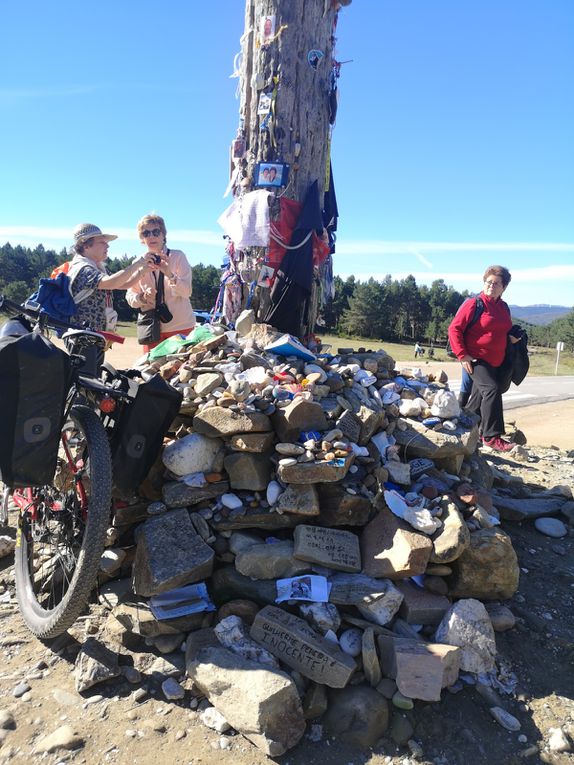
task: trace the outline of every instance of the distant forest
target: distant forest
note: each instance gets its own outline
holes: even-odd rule
[[[417,284],[412,274],[401,280],[393,280],[389,274],[380,282],[372,279],[362,282],[351,276],[344,280],[335,276],[335,298],[328,301],[322,313],[318,330],[352,337],[385,340],[391,342],[421,342],[438,345],[444,344],[449,323],[463,301],[471,294],[467,291],[460,293],[440,279],[435,280],[430,287]],[[34,249],[6,244],[0,247],[0,294],[21,303],[37,289],[39,277],[49,276],[54,267],[71,258],[65,250],[58,252],[46,249],[40,244]],[[574,308],[566,315],[544,326],[533,325],[519,319],[515,321],[527,329],[531,345],[554,347],[557,341],[563,341],[569,351],[574,351]],[[220,287],[221,271],[213,266],[200,264],[193,266],[193,290],[192,303],[196,309],[209,310],[214,306]],[[122,321],[134,321],[137,313],[127,304],[123,291],[114,291],[114,304]],[[133,258],[124,257],[107,260],[108,270],[113,273],[127,266]]]

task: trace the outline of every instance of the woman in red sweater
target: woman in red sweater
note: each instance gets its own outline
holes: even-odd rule
[[[480,295],[484,308],[477,321],[473,322],[477,299],[469,299],[463,303],[449,327],[448,334],[453,351],[466,371],[471,375],[473,383],[472,391],[467,407],[481,416],[482,442],[494,450],[504,452],[509,451],[515,446],[501,437],[505,431],[504,427],[502,393],[499,382],[499,369],[504,361],[508,337],[516,343],[519,339],[508,335],[512,325],[510,309],[501,297],[511,280],[511,273],[504,267],[496,265],[486,268],[483,279],[483,290]]]

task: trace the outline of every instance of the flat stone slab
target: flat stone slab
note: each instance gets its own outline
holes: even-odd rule
[[[372,604],[386,594],[390,583],[388,580],[371,578],[363,574],[353,574],[337,573],[329,578],[331,589],[329,597],[329,601],[337,605],[346,606],[356,606]]]
[[[389,509],[382,509],[364,529],[361,536],[361,548],[364,574],[377,578],[402,579],[424,573],[433,548],[431,540],[425,535],[416,531],[400,520]]]
[[[176,481],[165,483],[162,488],[162,496],[164,504],[170,509],[193,506],[207,500],[215,499],[223,494],[228,492],[230,487],[228,481],[222,481],[206,485],[199,488],[188,486],[184,483]]]
[[[279,480],[285,483],[306,484],[314,484],[324,482],[335,482],[344,478],[354,460],[354,454],[346,458],[339,458],[328,462],[323,461],[304,463],[298,463],[290,465],[283,465],[279,464],[277,472]]]
[[[477,425],[469,431],[461,429],[457,433],[449,434],[428,429],[420,423],[409,420],[409,428],[403,432],[396,428],[393,434],[398,445],[407,448],[409,457],[422,457],[432,459],[462,455],[471,456],[474,452],[478,443],[479,434]]]
[[[293,484],[289,484],[286,489],[282,492],[277,501],[275,507],[279,513],[289,513],[302,516],[317,516],[320,512],[320,508],[318,494],[316,487],[311,484],[305,484],[301,485]]]
[[[267,416],[261,413],[254,413],[248,414],[238,413],[222,407],[209,407],[196,414],[193,420],[193,428],[195,432],[211,437],[231,436],[239,433],[272,432],[271,420]]]
[[[498,509],[501,519],[512,521],[521,521],[529,518],[533,519],[541,517],[556,515],[559,513],[563,505],[567,502],[566,498],[555,497],[549,498],[527,498],[515,499],[497,494],[493,494],[492,499],[494,506]]]
[[[317,683],[334,688],[341,688],[346,686],[356,668],[355,661],[338,647],[324,638],[312,629],[305,621],[274,606],[267,606],[258,613],[251,628],[250,635],[281,661]]]
[[[447,597],[435,594],[419,587],[408,580],[396,582],[397,587],[403,596],[403,601],[399,610],[399,616],[410,624],[438,625],[451,604]]]
[[[335,483],[320,484],[317,488],[319,496],[320,516],[317,522],[321,525],[330,526],[365,526],[373,509],[370,500],[365,497],[350,494],[341,486]]]
[[[325,527],[306,525],[298,525],[294,532],[294,557],[301,560],[325,566],[332,569],[353,573],[361,571],[361,557],[358,537],[354,533],[336,529],[330,529]]]
[[[271,450],[276,437],[273,432],[263,432],[261,433],[245,433],[232,436],[229,444],[232,449],[237,451],[257,453],[263,453]]]
[[[187,510],[180,509],[148,519],[139,529],[138,539],[133,569],[134,593],[150,597],[182,585],[203,580],[211,575],[213,568],[214,552],[195,531]]]

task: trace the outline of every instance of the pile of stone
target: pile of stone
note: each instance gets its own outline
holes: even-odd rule
[[[477,451],[478,425],[460,410],[443,374],[436,380],[412,369],[395,371],[395,361],[384,352],[345,351],[313,358],[282,356],[265,349],[278,338],[272,329],[243,315],[235,332],[216,331],[205,341],[144,367],[142,375],[157,371],[185,394],[174,432],[140,491],[139,502],[118,509],[102,564],[102,597],[112,610],[99,640],[80,653],[77,672],[79,690],[117,673],[106,649],[127,650],[142,638],[165,654],[184,645],[186,679],[163,690],[170,699],[191,691],[218,717],[272,757],[283,753],[301,740],[309,720],[359,746],[373,745],[388,729],[392,709],[412,709],[413,700],[438,701],[444,688],[456,688],[461,673],[478,675],[484,683],[496,674],[494,629],[512,627],[512,615],[498,602],[511,597],[518,587],[519,569],[511,541],[499,525],[499,513],[492,500],[492,471]],[[203,583],[172,619],[154,617],[154,598],[194,583]],[[514,725],[502,708],[492,715]]]

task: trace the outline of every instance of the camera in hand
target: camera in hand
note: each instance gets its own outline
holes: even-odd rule
[[[159,265],[161,263],[161,259],[160,255],[154,254],[153,257],[153,261],[155,265]]]

